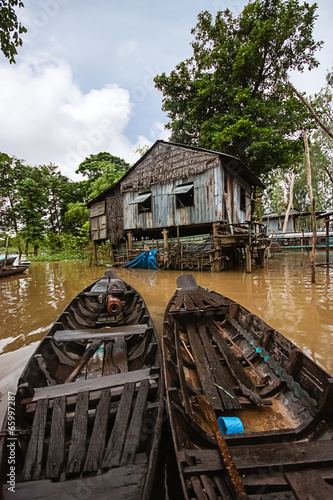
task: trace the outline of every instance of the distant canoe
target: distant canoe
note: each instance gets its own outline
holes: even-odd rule
[[[312,499],[326,500],[333,497],[333,378],[282,335],[239,304],[217,293],[198,286],[192,275],[184,275],[177,279],[178,288],[167,307],[164,319],[163,352],[167,406],[177,462],[185,499],[215,500],[220,499]]]
[[[104,277],[87,287],[74,298],[52,327],[28,362],[19,380],[16,395],[8,396],[8,411],[0,436],[0,496],[4,500],[17,498],[21,500],[74,498],[148,500],[151,493],[158,455],[164,405],[164,387],[161,369],[161,353],[159,341],[147,308],[140,294],[129,285],[114,275],[112,271],[107,271]],[[9,454],[15,455],[15,470],[10,469]],[[15,495],[10,488],[9,477],[15,484]]]
[[[0,278],[4,277],[8,277],[14,275],[20,274],[24,272],[29,268],[30,262],[26,262],[21,264],[3,267],[2,265],[0,268]]]

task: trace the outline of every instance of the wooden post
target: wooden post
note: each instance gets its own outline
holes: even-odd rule
[[[316,282],[315,277],[315,260],[317,237],[316,225],[315,206],[315,200],[313,196],[311,174],[311,169],[310,156],[307,136],[306,131],[303,131],[303,137],[305,149],[307,170],[307,179],[309,196],[310,200],[312,221],[313,232],[312,245],[312,251],[310,256],[311,272],[311,282],[314,283]]]
[[[114,258],[114,252],[112,244],[110,244],[110,263],[113,265],[115,261]]]
[[[168,231],[165,227],[162,231],[164,243],[164,251],[167,252],[168,252],[169,247],[168,246]]]
[[[98,261],[97,248],[96,240],[93,240],[93,247],[94,263],[96,265],[98,265]]]
[[[250,244],[246,244],[246,256],[247,272],[250,273],[252,272],[251,253],[251,246]]]
[[[214,260],[212,268],[213,271],[220,271],[221,269],[221,260],[219,259],[220,255],[220,250],[218,236],[218,230],[219,224],[217,223],[213,223],[213,231],[214,247],[215,251],[214,254]]]
[[[329,222],[329,217],[328,217],[325,222],[326,222],[326,264],[329,265],[329,259],[330,261],[329,252]]]
[[[130,231],[128,232],[127,233],[128,245],[128,249],[129,251],[132,250],[132,236],[133,236],[131,231]]]

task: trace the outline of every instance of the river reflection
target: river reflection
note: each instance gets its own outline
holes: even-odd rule
[[[200,285],[217,291],[240,303],[264,320],[294,342],[315,361],[332,374],[333,370],[332,344],[333,340],[333,268],[316,267],[317,284],[310,284],[309,257],[294,253],[276,255],[265,268],[255,268],[251,275],[242,270],[232,270],[221,273],[199,272],[192,273]],[[1,306],[0,329],[0,422],[3,417],[7,400],[4,396],[8,390],[14,391],[18,377],[29,357],[52,324],[71,300],[85,287],[104,274],[105,267],[90,267],[87,263],[77,262],[43,263],[33,262],[28,272],[20,277],[2,278],[0,282],[0,302]],[[118,276],[128,282],[141,293],[149,309],[157,329],[161,335],[164,311],[176,287],[176,279],[181,273],[177,271],[163,271],[116,269]],[[325,254],[318,254],[317,262],[323,261]]]

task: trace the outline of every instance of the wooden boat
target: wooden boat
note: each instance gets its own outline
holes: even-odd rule
[[[303,353],[291,342],[258,317],[228,298],[198,286],[193,276],[185,275],[177,279],[178,288],[167,307],[164,320],[163,351],[167,404],[177,462],[185,498],[205,500],[248,498],[252,500],[267,499],[333,499],[333,378]],[[221,416],[223,435],[217,421]],[[229,423],[237,425],[235,433]]]
[[[22,273],[24,272],[29,268],[30,262],[25,262],[17,265],[13,265],[8,267],[0,266],[0,278],[3,277],[7,277]]]
[[[109,271],[98,281],[84,290],[72,301],[52,327],[29,361],[19,380],[16,396],[9,394],[7,416],[1,433],[0,466],[3,499],[40,499],[83,498],[110,499],[148,499],[152,487],[159,446],[164,399],[163,378],[160,372],[160,347],[150,315],[140,294]]]
[[[0,267],[4,265],[9,266],[13,264],[17,257],[17,255],[9,255],[6,257],[1,257],[0,260]]]

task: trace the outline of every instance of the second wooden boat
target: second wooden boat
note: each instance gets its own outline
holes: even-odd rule
[[[333,499],[333,378],[303,353],[291,342],[258,317],[228,298],[198,286],[193,276],[184,274],[177,281],[178,287],[167,308],[164,320],[163,353],[168,411],[179,471],[185,498],[205,500],[248,498],[252,500],[287,499]]]
[[[23,273],[29,268],[30,262],[27,262],[16,265],[12,265],[8,267],[0,266],[0,278],[3,277],[7,277]]]
[[[148,499],[151,493],[159,446],[164,401],[163,380],[160,371],[160,347],[152,321],[146,306],[139,293],[109,271],[104,277],[81,292],[63,312],[29,361],[20,378],[16,394],[8,394],[8,410],[0,438],[0,468],[3,499],[41,499],[82,498],[111,499]]]

